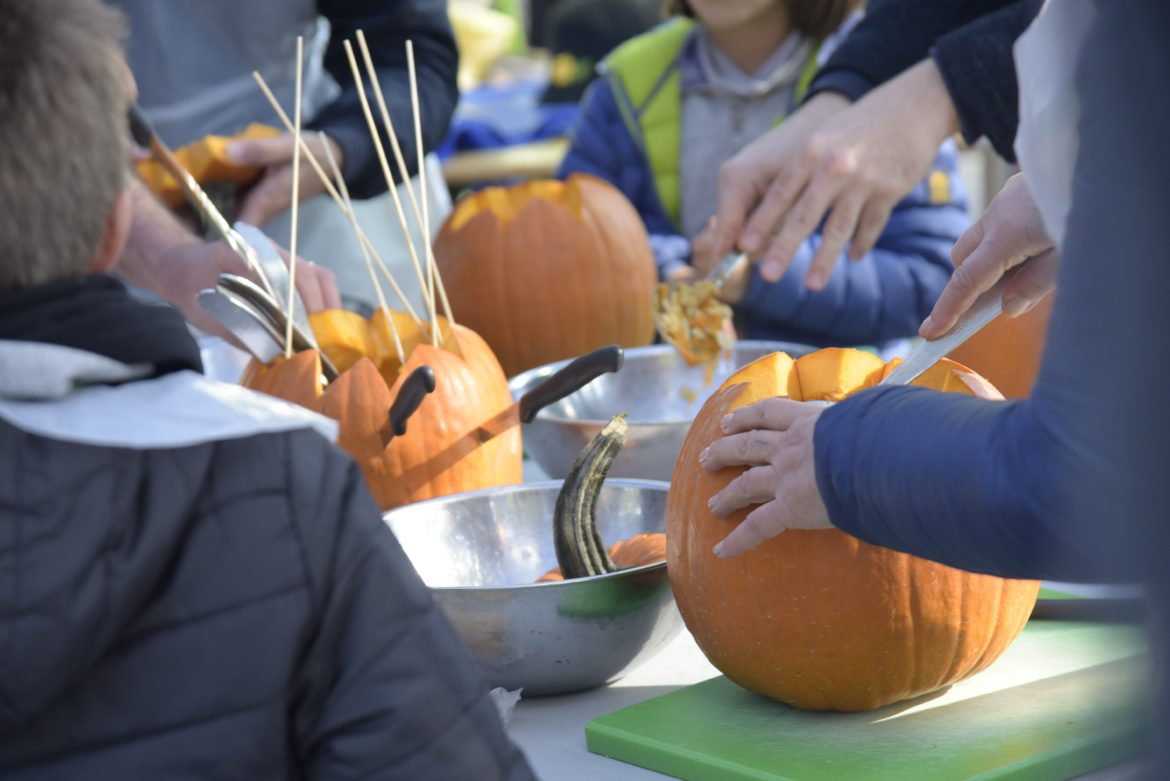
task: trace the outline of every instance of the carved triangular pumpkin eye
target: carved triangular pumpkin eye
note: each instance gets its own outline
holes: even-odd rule
[[[460,200],[441,228],[434,245],[434,256],[458,322],[475,330],[491,345],[507,375],[579,355],[606,344],[634,347],[652,343],[655,328],[649,306],[658,276],[644,223],[624,195],[608,182],[579,173],[564,181],[532,181],[509,187],[487,188]]]
[[[710,661],[730,679],[752,691],[804,709],[854,711],[872,709],[932,692],[982,670],[1000,656],[1025,625],[1038,594],[1039,582],[1002,579],[965,572],[867,543],[836,529],[785,531],[743,555],[724,561],[711,551],[754,507],[717,519],[706,506],[709,499],[745,471],[739,467],[711,473],[700,467],[699,454],[723,435],[720,422],[730,410],[767,398],[786,395],[795,400],[838,400],[874,385],[897,364],[884,365],[872,354],[833,348],[794,360],[781,352],[766,356],[738,370],[709,398],[693,422],[676,462],[667,505],[667,565],[675,598],[689,630]],[[993,398],[999,395],[982,377],[946,359],[919,377],[916,384],[942,391]]]

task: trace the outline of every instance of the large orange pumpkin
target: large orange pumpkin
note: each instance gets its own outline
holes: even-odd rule
[[[655,331],[649,306],[657,275],[644,224],[626,198],[611,184],[587,175],[573,175],[566,181],[533,181],[507,188],[489,188],[459,201],[436,238],[434,253],[456,319],[485,337],[509,376],[539,365],[579,355],[610,343],[633,348],[651,343]]]
[[[337,366],[341,376],[323,389],[320,383],[320,359],[315,351],[306,351],[267,366],[252,362],[240,383],[317,411],[339,422],[339,444],[357,460],[376,499],[383,509],[454,493],[521,482],[522,460],[519,422],[502,369],[485,342],[472,331],[459,325],[450,327],[440,318],[441,346],[433,347],[426,331],[404,313],[379,311],[370,322],[349,312],[329,311],[309,316],[321,348]],[[405,378],[420,366],[431,366],[436,379],[435,390],[426,397],[412,417],[404,435],[392,438],[386,445],[389,411]],[[393,317],[407,360],[401,365],[386,319]]]
[[[667,506],[667,558],[672,586],[687,627],[712,663],[738,685],[802,709],[852,711],[866,710],[929,693],[986,668],[1006,649],[1027,622],[1040,584],[972,574],[867,543],[838,530],[788,530],[740,557],[724,561],[714,556],[711,548],[748,515],[746,510],[726,519],[713,517],[706,500],[743,471],[729,468],[713,475],[700,468],[698,454],[721,435],[719,421],[728,411],[765,398],[785,395],[797,400],[836,400],[875,383],[894,367],[867,353],[833,348],[795,360],[782,353],[765,356],[737,372],[707,401],[692,425],[676,463]],[[983,396],[998,395],[981,376],[946,360],[923,375],[916,384],[947,391]]]

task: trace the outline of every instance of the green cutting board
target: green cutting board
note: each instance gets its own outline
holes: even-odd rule
[[[938,694],[871,712],[851,714],[802,712],[748,692],[720,676],[595,719],[585,726],[589,751],[690,781],[992,781],[1059,781],[1140,755],[1145,737],[1142,716],[1149,677],[1141,632],[1131,627],[1078,623],[1032,621],[1005,654],[987,670]]]

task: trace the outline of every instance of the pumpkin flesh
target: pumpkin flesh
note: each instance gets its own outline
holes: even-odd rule
[[[969,573],[865,543],[839,530],[788,530],[736,559],[722,560],[713,555],[711,548],[745,518],[751,507],[723,520],[712,516],[705,502],[744,470],[726,469],[712,475],[699,467],[698,453],[721,436],[720,421],[727,412],[765,398],[784,395],[797,400],[841,398],[877,383],[891,368],[866,352],[840,351],[814,353],[794,361],[783,353],[763,357],[737,372],[709,399],[693,423],[675,466],[667,507],[667,561],[676,600],[689,630],[710,661],[734,682],[750,690],[802,709],[851,711],[868,710],[929,693],[984,669],[1006,649],[1026,623],[1040,586],[1036,581],[1016,581]],[[971,395],[987,394],[986,383],[969,381],[970,371],[947,360],[914,383]]]

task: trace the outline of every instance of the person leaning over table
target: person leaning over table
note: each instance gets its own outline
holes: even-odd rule
[[[1023,82],[1030,82],[1017,141],[1025,177],[1012,180],[955,248],[968,282],[950,286],[933,311],[934,328],[946,330],[977,295],[1027,258],[1026,279],[1014,278],[1014,293],[1027,304],[1055,286],[1058,290],[1039,378],[1030,399],[993,402],[908,386],[867,390],[824,410],[783,399],[768,400],[735,412],[723,422],[726,434],[700,457],[704,468],[751,467],[710,501],[715,516],[759,504],[715,549],[718,556],[735,557],[787,529],[839,528],[864,540],[965,569],[1007,577],[1145,582],[1148,595],[1148,620],[1157,671],[1153,682],[1156,725],[1151,778],[1170,778],[1170,687],[1166,681],[1170,531],[1164,517],[1170,502],[1170,408],[1164,396],[1170,381],[1170,310],[1164,304],[1170,281],[1165,225],[1170,199],[1164,173],[1170,169],[1170,105],[1146,99],[1170,78],[1170,51],[1164,46],[1170,7],[1154,1],[1095,4],[1089,0],[1063,0],[1049,5],[1015,49]]]
[[[799,110],[785,123],[755,140],[724,165],[719,173],[717,222],[707,263],[736,247],[750,253],[765,280],[779,279],[799,257],[798,250],[815,230],[823,237],[822,250],[810,265],[799,268],[811,289],[822,289],[842,267],[833,261],[845,248],[853,261],[866,255],[884,232],[892,210],[929,170],[940,143],[961,131],[968,143],[986,136],[1000,155],[1013,162],[1012,142],[1016,126],[1016,86],[1010,46],[1034,17],[1041,0],[951,0],[927,4],[914,0],[872,0],[863,20],[818,72]]]
[[[854,0],[756,0],[726,4],[711,0],[685,0],[667,4],[677,17],[623,45],[603,62],[601,77],[588,89],[560,176],[582,171],[609,180],[631,200],[648,228],[661,280],[687,280],[710,269],[711,221],[716,209],[715,186],[720,166],[745,145],[787,117],[807,89],[817,67],[856,21]],[[838,272],[828,287],[814,292],[804,285],[804,270],[828,250],[819,233],[805,238],[790,273],[770,283],[748,266],[724,284],[719,297],[732,305],[748,338],[784,340],[814,345],[867,344],[890,347],[914,332],[950,277],[950,246],[968,224],[954,143],[939,139],[928,171],[898,206],[875,247],[853,265],[838,250],[830,253]]]
[[[356,31],[363,30],[410,176],[416,176],[418,163],[405,50],[406,40],[414,43],[424,149],[434,150],[445,138],[458,97],[456,82],[458,55],[444,0],[209,0],[163,3],[152,0],[106,0],[128,16],[131,33],[127,55],[140,90],[140,102],[163,141],[175,148],[209,134],[232,135],[254,122],[278,125],[279,121],[251,74],[258,70],[290,117],[294,103],[296,37],[305,36],[302,112],[307,144],[324,166],[327,143],[342,170],[362,226],[386,262],[395,270],[406,260],[405,245],[386,190],[385,182],[342,43],[351,39],[395,182],[400,180],[356,40]],[[324,187],[312,167],[301,165],[299,243],[302,252],[333,271],[344,296],[369,305],[375,301],[350,223],[324,193]],[[236,218],[263,228],[277,241],[287,243],[294,140],[285,132],[274,138],[241,140],[229,146],[228,152],[238,163],[264,166],[264,174],[242,197]],[[433,231],[440,225],[436,216],[446,194],[431,189]],[[404,202],[416,245],[422,237],[409,206]],[[138,243],[138,233],[131,233],[131,249]]]
[[[480,671],[385,524],[356,464],[328,441],[334,424],[301,408],[201,377],[197,347],[175,311],[135,301],[107,272],[117,260],[131,220],[127,176],[126,94],[118,69],[120,16],[95,0],[0,0],[0,296],[0,747],[0,776],[8,781],[40,779],[533,779],[525,758],[507,736]]]

